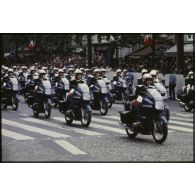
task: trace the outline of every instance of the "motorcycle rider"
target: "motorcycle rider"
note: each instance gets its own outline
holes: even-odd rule
[[[138,85],[142,85],[143,84],[143,80],[142,79],[144,75],[144,74],[148,73],[147,69],[142,69],[141,73],[142,75],[142,76],[138,78],[138,82],[137,83]]]
[[[157,84],[159,81],[159,80],[157,76],[157,71],[155,70],[151,70],[150,73],[151,77],[152,75],[152,81],[154,85],[155,81]]]

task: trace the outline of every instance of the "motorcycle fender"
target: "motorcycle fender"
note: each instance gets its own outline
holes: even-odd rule
[[[164,118],[166,117],[161,115],[159,119],[160,119],[160,122],[164,123],[162,124],[167,124],[168,123],[166,118]]]

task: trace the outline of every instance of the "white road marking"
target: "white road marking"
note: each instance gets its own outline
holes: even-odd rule
[[[97,132],[93,131],[90,131],[86,129],[80,128],[73,128],[69,126],[66,126],[65,128],[76,132],[77,133],[83,134],[86,135],[94,136],[105,135],[102,133]],[[58,117],[52,117],[52,119],[62,122],[65,122],[64,118]],[[79,124],[81,123],[78,121],[74,121],[74,123]]]
[[[70,152],[71,154],[75,155],[88,154],[83,151],[77,148],[77,147],[70,143],[65,140],[55,140],[54,142],[60,146],[64,149]]]
[[[109,120],[104,119],[96,118],[93,117],[92,122],[94,121],[103,123],[108,124],[115,125],[119,125],[118,122],[115,122],[108,119]]]
[[[45,129],[32,126],[16,122],[4,119],[2,119],[3,124],[5,124],[13,127],[17,127],[25,130],[28,131],[44,135],[55,138],[59,138],[61,137],[66,138],[71,136],[63,134],[50,131],[49,131]]]
[[[190,113],[183,114],[185,113],[179,113],[175,114],[183,117],[192,117],[193,119],[193,113],[189,114]]]
[[[120,117],[118,116],[102,116],[105,118],[115,119],[116,120],[120,120]]]
[[[193,127],[193,124],[188,122],[181,122],[173,120],[169,120],[169,123],[174,124],[182,125],[186,126]]]
[[[189,129],[191,128],[186,128],[172,125],[168,125],[168,129],[182,131],[189,132],[193,132],[193,128]]]
[[[126,134],[124,130],[117,128],[110,127],[102,125],[98,125],[98,124],[91,123],[89,127],[98,128],[102,130],[104,130],[117,133],[122,134]],[[64,120],[60,117],[54,117],[52,118],[59,121],[63,121]],[[77,121],[73,121],[76,123],[77,123]],[[92,120],[93,122],[93,117]]]
[[[14,132],[3,128],[2,130],[2,134],[3,136],[11,138],[17,140],[32,140],[36,138],[34,138],[29,136],[23,135],[19,133]]]
[[[193,122],[193,119],[184,118],[180,117],[171,117],[170,115],[170,119],[176,119],[174,120],[184,121]]]

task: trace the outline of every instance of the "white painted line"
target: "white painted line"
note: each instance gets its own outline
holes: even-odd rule
[[[168,125],[168,129],[182,131],[189,132],[193,132],[193,128],[189,129],[191,128],[186,128],[172,125]]]
[[[107,124],[115,125],[119,126],[118,122],[115,122],[108,119],[106,120],[107,119],[94,118],[93,116],[92,122],[95,121],[95,122],[99,122]]]
[[[11,131],[10,130],[2,129],[2,134],[3,136],[11,138],[17,140],[32,140],[36,138],[34,138],[29,136],[23,135],[22,134]]]
[[[188,122],[181,122],[173,120],[169,120],[169,123],[172,124],[184,125],[185,126],[193,127],[193,124]]]
[[[20,119],[25,121],[34,123],[43,125],[47,126],[52,127],[63,129],[65,129],[59,125],[49,121],[46,121],[42,119],[28,118],[20,118]]]
[[[104,118],[108,118],[116,120],[120,120],[120,117],[118,116],[103,116]]]
[[[126,134],[124,130],[117,128],[110,127],[102,125],[98,125],[98,124],[91,123],[90,126],[90,127],[97,128],[101,130],[104,130],[117,133],[122,134]],[[64,120],[60,117],[52,117],[56,120],[61,121]],[[77,121],[74,122],[77,123]],[[93,122],[93,117],[92,120]]]
[[[184,121],[193,122],[193,119],[184,118],[180,117],[171,117],[170,115],[170,119],[174,119],[180,121]]]
[[[50,131],[49,131],[45,129],[40,128],[28,125],[21,123],[16,122],[4,119],[2,119],[3,124],[5,124],[13,127],[17,127],[25,130],[28,131],[44,135],[55,138],[59,138],[61,137],[65,138],[70,137],[70,136],[63,134]]]
[[[193,114],[185,113],[187,114],[182,113],[178,113],[175,115],[178,115],[184,117],[192,117],[193,119]]]
[[[75,155],[88,154],[79,149],[77,147],[70,143],[65,140],[55,140],[54,142],[60,146],[64,149],[70,152],[71,154]]]
[[[20,113],[19,115],[24,116],[29,116],[29,115],[24,113]]]

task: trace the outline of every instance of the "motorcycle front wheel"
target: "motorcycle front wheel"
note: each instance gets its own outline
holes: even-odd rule
[[[184,106],[184,110],[187,112],[191,112],[192,109],[189,104],[186,103]]]
[[[45,117],[48,118],[50,117],[51,113],[51,105],[47,103],[45,103]]]
[[[18,102],[16,97],[14,95],[12,98],[12,107],[15,112],[18,108]]]
[[[100,101],[100,111],[101,115],[106,115],[108,111],[108,103],[101,100]]]
[[[168,133],[168,128],[167,124],[164,124],[163,122],[163,124],[158,121],[154,121],[152,133],[153,139],[154,139],[156,143],[161,144],[166,140]]]
[[[68,125],[71,125],[73,121],[73,117],[71,117],[69,113],[68,115],[66,111],[65,116],[65,120]]]
[[[114,100],[110,99],[108,104],[108,108],[111,108],[112,106],[113,101]]]
[[[87,127],[89,126],[91,122],[92,114],[91,112],[87,111],[87,109],[82,109],[82,115],[81,122],[82,126]]]

